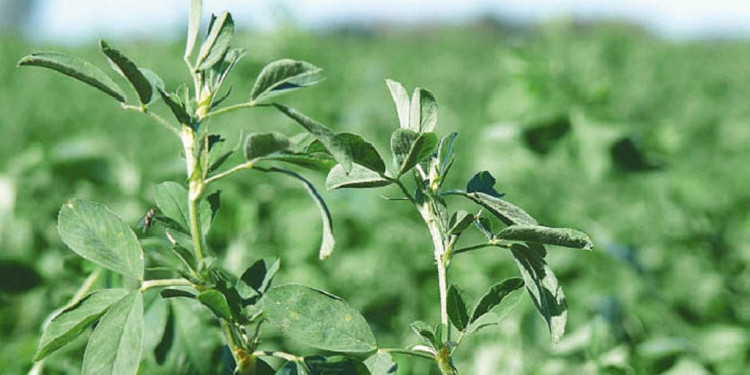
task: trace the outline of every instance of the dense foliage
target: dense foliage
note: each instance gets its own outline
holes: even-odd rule
[[[668,43],[623,26],[580,27],[559,23],[518,34],[489,23],[463,28],[378,32],[362,29],[316,36],[289,30],[248,38],[245,64],[237,67],[230,85],[247,91],[263,65],[283,55],[325,67],[327,80],[311,91],[295,94],[294,105],[333,128],[362,134],[380,149],[388,149],[390,133],[399,123],[382,78],[391,77],[411,86],[428,86],[440,102],[440,126],[461,132],[456,144],[462,152],[446,185],[459,187],[477,170],[489,170],[497,180],[496,188],[548,226],[575,226],[590,232],[599,251],[587,255],[560,249],[547,257],[571,303],[567,333],[556,348],[551,348],[546,328],[527,299],[505,318],[499,330],[485,330],[463,348],[456,365],[468,373],[686,373],[739,374],[748,366],[750,313],[748,192],[742,178],[748,172],[750,70],[741,63],[750,57],[750,45],[742,43]],[[104,202],[133,226],[149,209],[154,196],[153,181],[179,180],[184,172],[174,151],[179,145],[165,131],[143,118],[123,113],[109,99],[55,75],[14,69],[16,61],[31,50],[26,43],[5,39],[0,45],[0,96],[1,224],[3,281],[0,308],[0,369],[8,374],[26,371],[35,352],[43,318],[71,297],[90,266],[66,249],[55,229],[60,203],[77,196]],[[419,257],[432,245],[416,214],[402,203],[381,200],[388,192],[336,191],[323,193],[332,210],[339,250],[323,263],[316,260],[321,228],[319,212],[296,182],[274,177],[267,183],[250,175],[222,184],[223,208],[207,241],[216,249],[226,249],[224,267],[237,273],[260,256],[281,256],[282,268],[277,281],[305,283],[346,297],[371,323],[380,344],[394,346],[416,339],[408,328],[414,317],[439,322],[432,264]],[[511,258],[487,248],[452,265],[453,277],[468,291],[478,293],[517,271]],[[178,83],[181,45],[139,43],[130,55],[142,65],[162,73],[168,88]],[[297,131],[299,126],[270,110],[228,115],[220,131],[232,138],[276,124],[287,134]],[[175,370],[223,356],[218,335],[200,340],[181,340],[185,355],[168,363]],[[46,368],[54,373],[79,373],[84,343],[50,357]],[[208,310],[198,308],[188,324],[171,327],[177,337],[189,338],[199,324],[212,324]],[[406,360],[399,364],[404,374],[436,371],[430,362]],[[74,53],[96,62],[98,50],[79,50]],[[145,320],[164,321],[166,311],[150,311]],[[147,332],[146,342],[156,345],[163,332]]]

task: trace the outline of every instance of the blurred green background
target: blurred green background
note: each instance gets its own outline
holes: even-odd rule
[[[750,41],[664,41],[628,24],[555,21],[523,29],[487,18],[474,24],[394,29],[349,27],[312,34],[286,26],[270,32],[240,35],[233,44],[249,51],[232,76],[233,102],[242,101],[263,64],[284,57],[306,60],[326,69],[326,82],[283,98],[284,102],[339,131],[360,133],[384,151],[398,120],[384,80],[390,78],[432,90],[440,103],[438,135],[458,130],[457,161],[446,187],[461,188],[476,171],[488,170],[498,179],[497,189],[547,225],[578,228],[590,233],[597,247],[591,253],[561,248],[550,248],[549,262],[565,289],[569,307],[568,333],[559,346],[553,349],[544,324],[526,297],[499,327],[484,330],[456,352],[456,365],[466,374],[744,374],[750,366],[750,187],[750,50]],[[16,61],[35,49],[56,49],[75,54],[106,68],[107,64],[94,45],[74,48],[34,44],[6,35],[0,43],[0,374],[22,374],[29,370],[44,319],[73,295],[91,266],[66,249],[56,231],[56,214],[62,203],[73,196],[104,202],[133,226],[153,204],[153,187],[159,181],[184,179],[178,141],[147,117],[121,111],[113,101],[86,86],[49,71],[15,68]],[[438,321],[437,288],[428,233],[411,207],[380,198],[396,190],[323,192],[333,214],[338,245],[330,260],[317,261],[321,225],[317,208],[295,181],[249,172],[220,183],[223,205],[208,241],[228,269],[239,272],[261,257],[280,257],[283,263],[276,283],[300,282],[341,295],[367,316],[382,347],[417,343],[408,326],[412,320]],[[488,248],[454,260],[451,277],[475,300],[493,283],[518,274],[510,254]],[[143,40],[117,44],[131,59],[161,75],[172,89],[188,77],[181,60],[183,44]],[[240,133],[272,129],[292,136],[301,129],[276,111],[260,109],[227,115],[210,123],[233,147]],[[78,374],[85,340],[49,358],[45,374]],[[161,368],[147,355],[142,373],[210,373],[207,369],[185,367],[179,359]],[[180,345],[205,347],[204,356],[216,351],[214,337],[199,336],[196,326],[187,326]],[[432,362],[398,357],[401,374],[436,374]],[[313,177],[322,190],[324,176]],[[197,321],[206,311],[195,311]]]

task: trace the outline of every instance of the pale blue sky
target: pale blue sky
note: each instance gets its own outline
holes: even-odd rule
[[[343,23],[374,23],[458,22],[476,17],[482,14],[491,14],[523,21],[540,21],[554,17],[573,17],[587,19],[625,19],[641,24],[660,35],[675,39],[715,37],[750,38],[750,0],[714,0],[710,1],[672,0],[476,0],[395,0],[362,1],[340,0],[204,0],[205,13],[231,10],[239,27],[271,29],[282,19],[292,19],[298,26],[312,28]],[[28,28],[36,39],[58,43],[85,43],[98,37],[117,38],[130,36],[151,38],[155,32],[161,31],[172,37],[182,36],[174,31],[183,29],[189,0],[42,0]]]

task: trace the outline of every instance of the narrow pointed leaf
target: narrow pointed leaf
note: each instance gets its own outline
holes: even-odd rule
[[[299,285],[286,285],[270,289],[264,298],[263,306],[267,320],[271,323],[279,327],[284,334],[302,343],[319,349],[344,353],[372,353],[377,347],[375,338],[369,326],[363,316],[345,302],[325,292]]]
[[[133,279],[142,280],[144,268],[143,252],[135,234],[125,223],[104,205],[97,203],[77,199],[64,204],[60,211],[58,221],[58,230],[64,243],[80,256],[86,259]]]
[[[271,132],[267,133],[255,133],[247,136],[245,144],[245,159],[250,160],[289,149],[291,144],[289,140],[285,135],[275,132]]]
[[[113,80],[97,67],[80,58],[56,52],[36,52],[21,59],[18,63],[19,66],[35,66],[48,68],[77,79],[100,90],[114,98],[118,101],[123,103],[127,100],[123,91]]]
[[[352,170],[347,174],[340,165],[334,166],[329,173],[326,180],[326,189],[331,190],[342,188],[367,188],[385,186],[390,184],[391,182],[383,178],[377,173],[358,164],[353,164]]]
[[[196,64],[196,70],[204,70],[209,69],[215,64],[222,61],[229,47],[234,31],[234,23],[230,13],[224,12],[216,18],[212,24],[208,34],[201,47]]]
[[[524,281],[519,278],[511,278],[492,286],[479,301],[472,312],[470,322],[473,323],[479,318],[490,311],[501,303],[505,297],[524,286]]]
[[[136,290],[128,294],[115,303],[103,317],[91,336],[84,355],[82,370],[82,375],[137,375],[140,362],[144,331],[143,306],[142,294]]]
[[[463,331],[469,323],[469,316],[465,301],[460,290],[455,285],[451,284],[447,292],[447,311],[451,322],[459,331]]]
[[[563,291],[557,279],[541,255],[528,247],[520,244],[511,244],[511,250],[524,280],[528,292],[538,311],[548,325],[553,343],[557,344],[564,333],[567,319],[567,307]]]
[[[496,239],[501,239],[515,241],[530,242],[590,250],[593,248],[593,243],[588,235],[578,230],[566,228],[552,228],[540,226],[512,225],[502,230],[496,234]]]
[[[457,193],[470,199],[483,207],[499,219],[509,226],[514,225],[538,225],[537,221],[522,209],[506,201],[488,194],[480,192],[471,192],[459,191]]]
[[[400,126],[403,129],[409,129],[410,103],[408,93],[401,83],[389,79],[385,79],[396,107]]]
[[[295,172],[284,169],[273,167],[275,168],[255,168],[265,172],[281,173],[294,178],[302,182],[310,195],[316,203],[320,211],[323,223],[323,231],[321,244],[319,252],[319,258],[322,260],[328,258],[332,252],[335,246],[335,239],[333,235],[333,225],[330,212],[325,202],[322,197],[315,188],[313,184],[303,177]]]
[[[438,137],[433,133],[424,133],[419,135],[413,143],[411,148],[401,164],[398,176],[409,171],[419,163],[430,156],[436,149],[438,144]]]
[[[347,173],[351,171],[352,167],[352,152],[344,139],[333,133],[330,129],[299,112],[293,109],[280,104],[274,104],[275,107],[301,125],[319,141],[331,154],[337,162],[341,164],[344,169]]]
[[[202,12],[202,0],[191,0],[191,3],[189,13],[189,19],[187,36],[186,41],[186,46],[184,56],[186,60],[192,55],[199,32]]]
[[[260,72],[250,93],[251,100],[255,102],[263,102],[268,99],[278,95],[316,84],[323,79],[321,68],[307,62],[288,59],[282,59],[271,63],[265,66]]]
[[[100,42],[101,51],[106,55],[108,59],[118,67],[120,72],[128,81],[137,93],[141,104],[145,105],[151,102],[153,91],[152,84],[143,74],[133,62],[118,50],[111,47],[102,39]]]
[[[90,293],[74,304],[66,308],[57,314],[44,329],[34,361],[38,361],[51,354],[77,337],[102,316],[111,305],[123,297],[127,292],[123,289],[105,289]]]

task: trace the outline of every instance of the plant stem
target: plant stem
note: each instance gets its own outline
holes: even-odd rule
[[[235,166],[230,169],[212,176],[204,180],[204,184],[208,184],[217,180],[245,169],[249,169],[253,168],[254,160],[252,160]]]
[[[188,207],[190,224],[190,229],[192,236],[196,259],[199,265],[203,262],[203,237],[201,232],[200,223],[198,216],[196,201],[198,200],[189,199],[188,203]]]
[[[467,252],[484,248],[489,247],[494,247],[509,248],[509,246],[501,243],[496,240],[492,240],[486,243],[473,245],[457,249],[452,251],[453,256],[454,255]]]
[[[430,360],[436,360],[433,356],[423,353],[397,348],[382,348],[377,350],[380,352],[400,354],[404,355],[417,357]]]
[[[434,258],[436,262],[438,277],[438,282],[440,302],[440,309],[441,323],[446,333],[446,341],[450,340],[449,320],[447,310],[447,263],[445,257],[446,251],[444,237],[442,232],[439,227],[437,214],[433,211],[427,202],[420,208],[420,212],[429,230],[433,242],[434,252]]]
[[[251,101],[252,102],[247,102],[233,105],[229,106],[213,111],[207,113],[202,117],[205,119],[218,115],[231,112],[237,110],[245,108],[249,108],[253,107],[257,105],[256,103]]]

